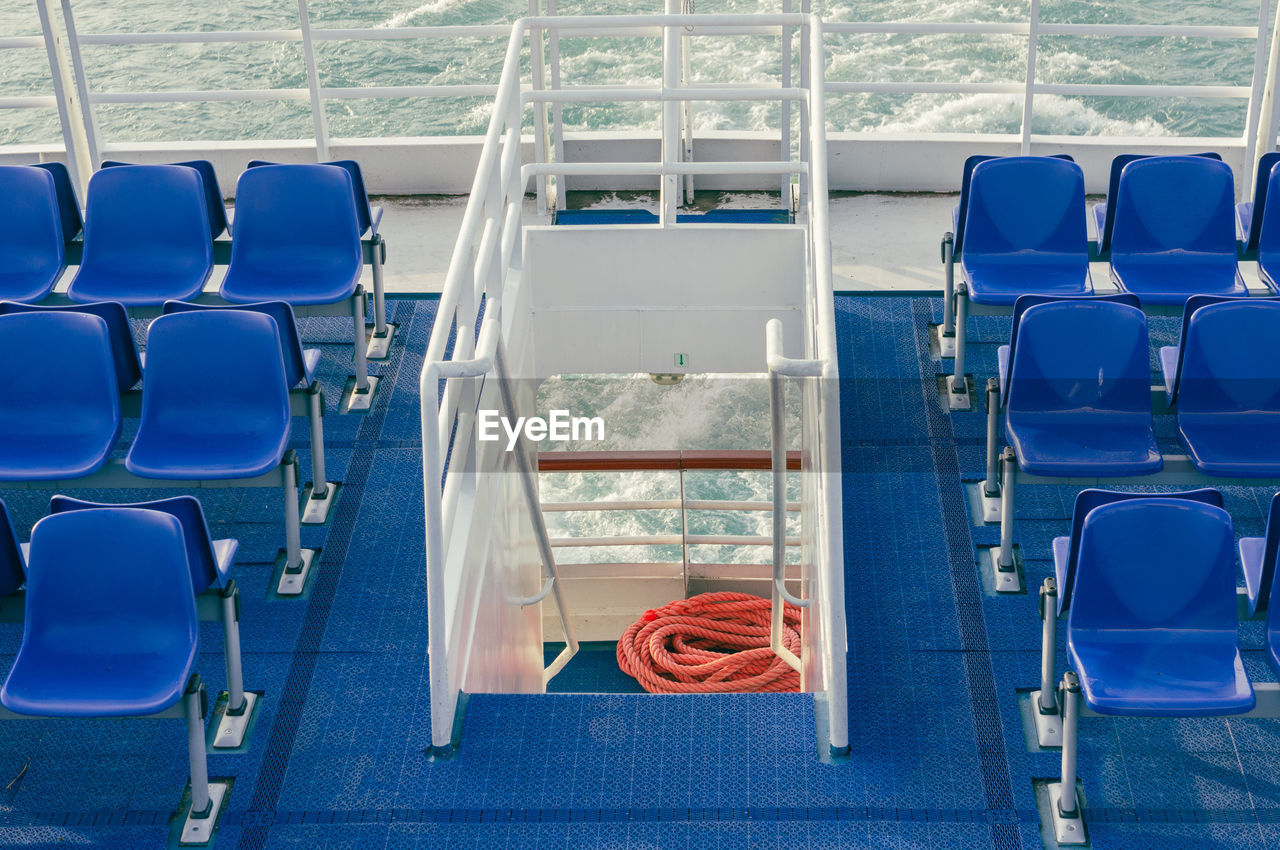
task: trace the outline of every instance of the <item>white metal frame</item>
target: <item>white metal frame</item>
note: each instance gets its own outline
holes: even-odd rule
[[[520,265],[521,203],[529,178],[580,174],[651,175],[661,181],[660,227],[696,227],[675,222],[684,174],[773,174],[806,182],[807,251],[805,350],[820,363],[824,381],[817,407],[821,420],[813,425],[822,436],[815,461],[821,495],[814,597],[822,607],[823,645],[831,649],[822,663],[822,679],[831,714],[829,734],[833,750],[844,751],[848,746],[844,616],[842,517],[840,511],[838,402],[830,239],[828,234],[825,116],[822,97],[810,98],[810,89],[755,86],[681,87],[681,38],[709,35],[803,31],[814,48],[808,56],[807,78],[821,85],[825,70],[821,21],[812,15],[678,15],[529,18],[517,22],[512,30],[488,132],[442,294],[421,377],[432,706],[433,746],[450,746],[460,675],[448,656],[449,636],[446,631],[445,563],[460,500],[471,489],[478,471],[465,462],[450,462],[473,439],[476,378],[496,380],[501,388],[510,384],[503,357],[503,288],[508,271]],[[654,163],[547,163],[545,146],[537,145],[538,162],[521,164],[521,131],[525,105],[580,101],[648,100],[664,103],[662,161]],[[525,90],[519,77],[525,36],[545,32],[580,35],[648,34],[661,31],[665,44],[662,87],[599,86]],[[680,141],[680,105],[689,100],[799,101],[807,142],[794,162],[786,149],[780,162],[685,162]],[[537,495],[535,474],[522,446],[520,470],[548,583],[538,599],[554,589],[563,624],[569,624]],[[469,331],[476,326],[482,301],[485,308],[478,335]],[[458,330],[450,356],[445,356],[454,330]],[[566,653],[575,648],[570,627]]]

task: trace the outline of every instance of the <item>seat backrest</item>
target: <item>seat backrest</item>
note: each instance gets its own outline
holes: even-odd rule
[[[1074,299],[1031,306],[1022,314],[1008,378],[1007,415],[1010,424],[1022,417],[1044,413],[1075,414],[1091,426],[1117,419],[1151,422],[1147,319],[1141,310],[1127,304],[1095,300]]]
[[[967,227],[967,212],[971,189],[972,174],[975,168],[983,162],[1001,158],[993,155],[970,155],[964,162],[962,172],[962,178],[958,203],[958,214],[953,244],[953,252],[956,257],[960,256],[963,247],[965,234]],[[1066,154],[1056,154],[1049,158],[1074,162],[1073,158]]]
[[[124,392],[132,388],[141,378],[141,365],[129,318],[126,309],[119,302],[105,302],[65,305],[45,305],[0,301],[0,315],[31,312],[76,312],[97,315],[106,322],[112,351],[112,358],[120,391]]]
[[[1049,157],[1000,157],[980,163],[973,170],[967,204],[965,261],[969,262],[985,255],[1004,256],[1016,254],[1019,264],[1033,263],[1038,255],[1053,254],[1060,263],[1064,255],[1073,257],[1078,265],[1081,282],[1087,277],[1089,256],[1085,216],[1084,172],[1075,163]]]
[[[319,267],[341,270],[354,277],[359,275],[363,258],[350,174],[345,169],[331,165],[264,165],[246,170],[239,179],[236,197],[235,233],[228,276],[248,268],[259,273],[289,272],[305,259],[307,269]]]
[[[1236,247],[1234,216],[1234,187],[1231,169],[1225,163],[1200,156],[1171,157],[1148,157],[1132,161],[1123,168],[1114,201],[1109,198],[1108,205],[1114,203],[1116,215],[1110,248],[1112,266],[1119,266],[1134,258],[1173,253],[1180,262],[1188,254],[1194,254],[1199,261],[1211,259],[1235,269]]]
[[[201,433],[225,430],[230,422],[249,431],[273,433],[290,428],[290,406],[276,322],[264,313],[241,310],[216,310],[162,315],[153,322],[148,333],[148,358],[144,384],[140,431],[150,422],[166,422],[165,431],[188,430],[196,440]]]
[[[1110,169],[1107,197],[1107,207],[1105,213],[1103,230],[1099,237],[1099,252],[1104,253],[1110,251],[1116,211],[1116,202],[1121,174],[1125,166],[1134,161],[1149,158],[1151,155],[1135,154],[1121,154],[1113,158]],[[1215,152],[1205,152],[1193,155],[1221,162],[1221,155]]]
[[[1114,293],[1102,295],[1076,296],[1071,297],[1029,294],[1020,295],[1015,302],[1011,326],[1009,362],[1012,363],[1017,347],[1017,338],[1023,314],[1031,307],[1040,304],[1074,300],[1118,303],[1140,308],[1140,302],[1137,296],[1131,293]],[[1005,403],[1010,382],[1005,380],[1001,400],[1001,407]]]
[[[351,179],[354,200],[360,234],[362,235],[372,227],[372,213],[369,199],[361,168],[358,162],[354,160],[339,160],[322,164],[340,167],[347,171]],[[269,161],[253,160],[248,163],[248,169],[277,164]]]
[[[1185,348],[1187,333],[1191,318],[1198,309],[1213,304],[1229,301],[1238,301],[1243,299],[1231,296],[1209,295],[1200,294],[1191,296],[1187,301],[1184,307],[1178,345],[1178,357],[1175,369],[1173,391],[1169,401],[1176,401],[1178,385],[1182,369],[1182,358]]]
[[[148,502],[124,504],[97,503],[77,499],[63,495],[54,495],[50,502],[50,514],[56,514],[81,510],[119,508],[145,509],[169,514],[178,519],[182,529],[193,592],[197,594],[202,593],[217,581],[217,563],[212,543],[212,537],[200,503],[194,496],[186,495]]]
[[[188,667],[197,650],[198,624],[181,523],[170,514],[133,508],[108,508],[49,515],[35,524],[31,539],[23,645],[38,644],[44,651],[83,654],[87,646],[105,654],[158,656],[186,660]]]
[[[238,305],[213,305],[174,301],[167,301],[162,309],[164,315],[205,310],[245,310],[261,313],[269,316],[275,321],[280,337],[280,347],[284,362],[287,385],[291,388],[304,380],[306,371],[303,347],[292,307],[287,302],[277,301]]]
[[[47,289],[38,293],[29,292],[24,285],[21,292],[6,292],[0,289],[0,298],[12,297],[16,298],[43,297],[51,289],[66,265],[63,234],[55,181],[49,171],[25,166],[0,166],[0,262],[6,271],[27,273],[47,279]]]
[[[1102,505],[1130,500],[1155,498],[1192,501],[1222,507],[1223,499],[1221,492],[1212,488],[1206,488],[1181,492],[1151,494],[1111,491],[1091,488],[1080,491],[1076,498],[1073,513],[1067,567],[1064,586],[1057,588],[1062,611],[1070,606],[1079,556],[1081,535],[1086,517],[1094,509]]]
[[[67,166],[60,162],[37,163],[33,166],[47,171],[54,179],[63,239],[68,244],[81,234],[83,224],[81,210]]]
[[[1266,271],[1272,280],[1280,283],[1280,160],[1268,175],[1267,194],[1274,201],[1268,205],[1258,206],[1255,202],[1253,223],[1250,232],[1251,245],[1256,235],[1257,260],[1260,270]]]
[[[5,503],[0,499],[0,598],[10,595],[22,587],[25,581],[25,568],[19,542]]]
[[[0,316],[0,397],[0,435],[42,433],[52,440],[63,434],[119,435],[120,425],[120,398],[113,359],[110,335],[105,321],[100,316],[74,311],[38,311]]]
[[[1280,151],[1272,151],[1263,154],[1258,160],[1251,218],[1245,246],[1246,250],[1258,250],[1266,201],[1269,194],[1271,174],[1276,165],[1280,163]]]
[[[1201,307],[1192,314],[1180,355],[1180,365],[1176,389],[1178,399],[1177,414],[1180,421],[1189,416],[1239,414],[1253,418],[1260,414],[1280,414],[1280,361],[1275,356],[1276,341],[1280,339],[1280,300],[1236,299]]]
[[[1183,499],[1140,498],[1103,505],[1092,510],[1084,520],[1074,595],[1068,621],[1068,641],[1085,632],[1096,638],[1122,638],[1125,632],[1142,632],[1146,641],[1176,641],[1193,631],[1199,644],[1238,645],[1238,630],[1233,526],[1228,512],[1216,506]]]
[[[153,274],[175,275],[185,278],[207,276],[213,263],[210,229],[202,178],[192,167],[173,165],[135,165],[114,167],[96,172],[89,182],[82,270],[99,266],[125,276],[132,274],[140,284]]]
[[[173,165],[194,168],[201,177],[209,223],[210,239],[216,239],[225,232],[227,225],[226,211],[223,196],[218,183],[215,170],[211,162],[204,160],[195,160],[173,163]],[[132,163],[108,160],[102,162],[102,169],[114,167],[132,165]]]

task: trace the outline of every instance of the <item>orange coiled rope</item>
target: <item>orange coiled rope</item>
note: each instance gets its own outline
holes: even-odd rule
[[[741,592],[705,593],[648,611],[627,629],[617,644],[618,666],[652,693],[797,692],[800,684],[799,674],[770,649],[771,601]],[[800,652],[800,609],[785,603],[783,645],[798,656]]]

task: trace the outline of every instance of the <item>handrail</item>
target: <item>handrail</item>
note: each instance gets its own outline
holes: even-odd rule
[[[732,471],[768,470],[773,468],[773,454],[767,450],[640,450],[636,451],[541,451],[538,455],[538,472],[599,471],[715,470]],[[801,466],[800,451],[787,451],[786,456],[787,470],[798,470]]]

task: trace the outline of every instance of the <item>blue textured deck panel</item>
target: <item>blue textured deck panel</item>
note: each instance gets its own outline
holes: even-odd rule
[[[387,302],[400,331],[391,359],[370,365],[384,379],[370,415],[339,416],[337,391],[349,369],[349,325],[342,320],[304,320],[306,341],[323,343],[331,476],[344,484],[330,525],[303,528],[303,545],[323,547],[316,582],[305,601],[266,601],[268,581],[282,533],[278,492],[234,489],[201,493],[215,534],[239,536],[244,547],[234,574],[245,598],[242,625],[246,686],[267,693],[247,754],[210,756],[210,775],[236,780],[215,845],[223,850],[288,847],[806,847],[1037,848],[1041,843],[1032,780],[1057,776],[1058,755],[1025,751],[1015,692],[1037,683],[1039,627],[1032,595],[996,599],[982,593],[973,546],[995,541],[995,529],[971,528],[960,482],[982,473],[982,412],[945,414],[936,403],[936,376],[949,362],[929,359],[926,330],[940,308],[937,299],[882,297],[836,299],[841,364],[851,756],[845,765],[818,761],[813,700],[805,695],[652,696],[645,694],[475,695],[468,704],[460,751],[452,761],[429,761],[429,705],[417,378],[436,305],[433,300]],[[1272,847],[1280,843],[1280,728],[1276,721],[1087,719],[1082,725],[1080,774],[1088,794],[1094,848]],[[187,771],[180,721],[35,721],[0,723],[0,846],[164,847]],[[1031,587],[1049,573],[1048,540],[1067,531],[1072,489],[1020,489],[1018,534]],[[573,664],[554,689],[622,688],[606,651]],[[973,320],[970,367],[979,378],[990,374],[1008,320]],[[1227,501],[1241,533],[1261,533],[1264,491],[1230,489]],[[220,626],[204,623],[199,669],[213,691],[223,687]],[[1,490],[23,535],[47,507],[47,493]],[[1245,627],[1246,663],[1255,677],[1267,680],[1259,626]],[[0,667],[7,668],[18,645],[19,626],[0,624]],[[1171,342],[1175,321],[1157,322],[1152,345]],[[87,496],[141,500],[151,491],[97,492]],[[305,421],[298,420],[295,447],[306,447]],[[1170,424],[1161,422],[1162,441],[1173,446]]]

